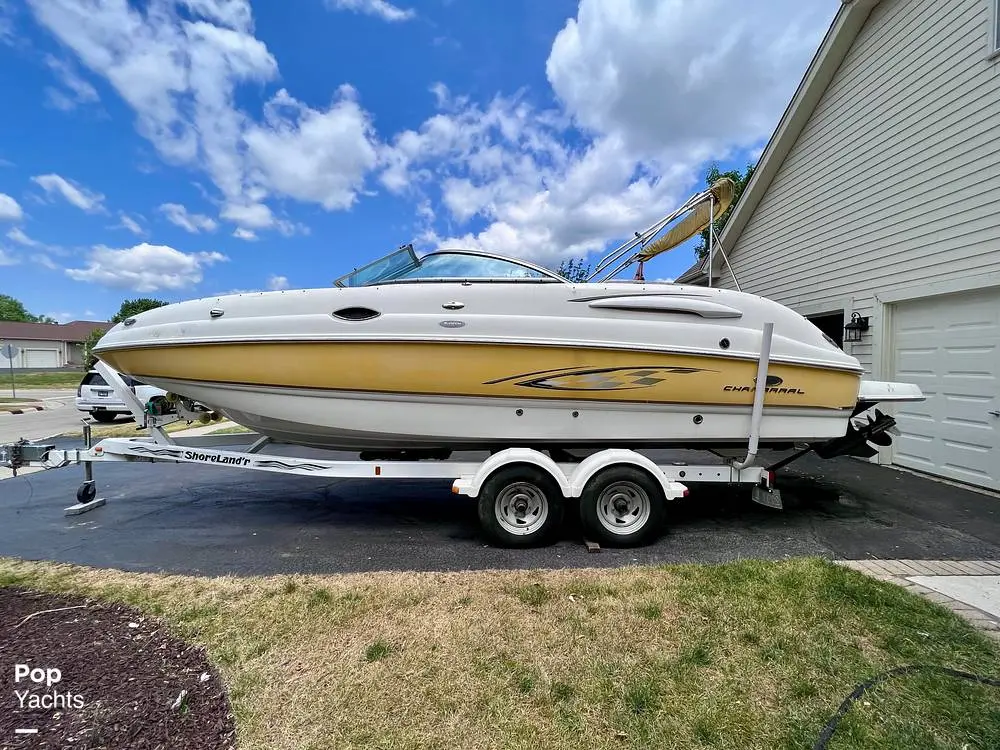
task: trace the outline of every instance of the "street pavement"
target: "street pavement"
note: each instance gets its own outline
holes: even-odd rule
[[[0,412],[0,444],[14,442],[22,437],[31,440],[37,440],[68,432],[79,431],[84,414],[74,407],[75,390],[66,389],[52,390],[18,389],[18,398],[31,398],[44,401],[47,408],[41,411],[27,411],[21,414],[15,414]],[[5,391],[0,391],[0,397],[10,397],[10,388]]]

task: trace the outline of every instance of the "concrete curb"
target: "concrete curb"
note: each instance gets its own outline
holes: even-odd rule
[[[46,409],[46,407],[42,405],[29,404],[25,405],[21,405],[16,409],[0,410],[0,414],[13,414],[17,415],[26,413],[28,411],[41,411]]]
[[[1000,576],[1000,561],[981,560],[967,561],[939,560],[838,560],[834,562],[878,579],[899,585],[912,593],[920,595],[951,610],[968,621],[975,627],[994,639],[1000,640],[1000,619],[994,615],[922,585],[910,579],[914,577],[959,576],[972,578]]]

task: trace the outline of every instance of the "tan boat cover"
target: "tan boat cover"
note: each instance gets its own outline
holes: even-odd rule
[[[730,178],[722,178],[714,183],[709,189],[714,198],[714,215],[710,218],[709,214],[713,207],[713,203],[708,197],[689,212],[687,216],[661,237],[644,248],[636,255],[639,261],[644,262],[657,255],[678,245],[706,228],[712,220],[718,219],[732,203],[735,192],[735,184]]]

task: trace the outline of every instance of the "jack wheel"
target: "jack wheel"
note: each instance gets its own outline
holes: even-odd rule
[[[563,496],[557,483],[546,471],[530,465],[520,465],[501,469],[492,474],[483,485],[478,498],[478,514],[484,533],[494,542],[503,547],[526,547],[540,545],[549,541],[561,525],[564,509]]]
[[[92,502],[96,497],[96,485],[94,481],[83,482],[78,489],[76,494],[77,502],[80,504],[86,504]]]

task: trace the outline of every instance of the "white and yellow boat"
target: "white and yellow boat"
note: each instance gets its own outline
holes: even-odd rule
[[[766,298],[722,289],[639,282],[573,283],[534,263],[459,249],[416,257],[408,246],[340,280],[336,287],[221,296],[173,304],[128,319],[108,332],[95,350],[100,358],[119,371],[214,409],[275,441],[343,449],[488,448],[518,445],[557,448],[596,446],[720,446],[744,444],[751,429],[751,409],[765,323],[774,323],[759,439],[763,444],[817,443],[846,435],[852,415],[880,400],[919,400],[920,390],[904,384],[862,383],[862,367],[802,316]],[[639,261],[650,255],[649,246],[635,255]]]

